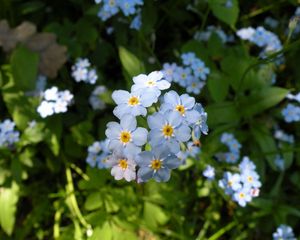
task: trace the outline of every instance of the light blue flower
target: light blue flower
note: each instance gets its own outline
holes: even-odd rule
[[[15,130],[14,131],[15,125],[16,124],[9,119],[7,119],[2,122],[2,124],[0,121],[0,148],[3,147],[12,147],[14,143],[18,142],[19,140],[20,132]]]
[[[140,29],[142,25],[141,13],[142,12],[138,11],[137,15],[134,17],[130,25],[130,28],[133,29],[138,30]]]
[[[277,228],[275,233],[273,233],[273,240],[296,240],[296,239],[294,235],[293,230],[290,226],[283,224],[282,224]]]
[[[223,179],[219,180],[219,187],[220,187],[225,190],[225,193],[229,195],[230,195],[235,192],[241,189],[242,187],[241,183],[240,182],[240,174],[236,173],[232,174],[231,172],[225,172],[223,176]]]
[[[174,154],[170,153],[169,149],[163,146],[158,146],[149,151],[145,151],[138,154],[136,161],[139,166],[138,174],[138,178],[140,178],[142,182],[147,182],[150,178],[154,178],[158,182],[165,182],[170,179],[171,169],[174,169],[181,165],[181,162]]]
[[[200,147],[193,142],[192,141],[187,143],[187,147],[186,151],[188,155],[189,156],[195,158],[201,151]]]
[[[256,31],[254,28],[250,27],[246,28],[243,28],[237,31],[236,33],[240,38],[244,40],[248,40],[252,39]]]
[[[285,121],[288,123],[292,122],[296,122],[300,121],[300,107],[296,106],[292,104],[288,104],[281,112],[283,116]]]
[[[140,152],[142,146],[146,143],[148,131],[144,128],[138,127],[137,129],[137,122],[135,117],[129,114],[124,115],[120,121],[120,124],[116,122],[110,122],[107,124],[107,128],[105,133],[107,137],[110,141],[109,144],[109,148],[113,151],[117,150],[124,149],[125,153],[129,153],[132,154]]]
[[[194,61],[191,67],[193,70],[195,76],[201,78],[199,79],[205,80],[207,79],[207,75],[210,73],[210,69],[205,66],[204,62],[199,59],[198,59]]]
[[[240,164],[239,163],[239,168],[241,172],[244,171],[253,171],[257,168],[256,167],[253,162],[248,158],[250,157],[244,156]]]
[[[278,169],[278,170],[283,171],[284,171],[285,167],[284,160],[278,153],[275,158],[274,163]]]
[[[237,202],[240,206],[245,207],[247,203],[251,201],[252,200],[252,196],[251,196],[249,188],[242,188],[240,189],[236,192],[233,194],[233,200]]]
[[[236,153],[238,153],[239,154],[241,146],[241,144],[235,139],[233,139],[227,143],[227,145],[230,151]]]
[[[207,165],[204,171],[203,172],[203,176],[209,179],[209,180],[213,180],[215,177],[215,168],[210,165]]]
[[[198,119],[193,126],[193,130],[194,136],[196,139],[199,139],[202,133],[206,135],[208,134],[208,127],[206,121],[207,123],[207,114],[204,110],[204,109],[200,103],[196,103],[194,107],[194,111],[195,109],[200,115]]]
[[[224,157],[226,162],[229,163],[236,163],[238,161],[239,157],[239,153],[235,152],[226,152],[228,153],[224,153]]]
[[[115,151],[114,151],[112,155],[108,158],[107,163],[108,167],[112,167],[111,171],[111,175],[114,176],[115,180],[120,180],[124,178],[128,182],[136,179],[136,164],[135,159],[136,155],[131,153],[125,152],[119,149]]]
[[[146,116],[147,112],[146,107],[147,107],[151,106],[155,101],[156,103],[158,99],[155,93],[151,92],[146,93],[140,90],[138,91],[134,91],[130,93],[124,90],[117,90],[113,92],[112,97],[118,106],[113,110],[114,115],[121,119],[125,114],[131,114],[134,116],[140,116],[138,115]]]
[[[254,171],[247,170],[243,170],[241,174],[241,181],[243,184],[243,186],[250,189],[251,188],[260,188],[261,186],[261,182],[259,180],[259,175]]]
[[[200,93],[202,89],[205,85],[205,82],[201,81],[197,78],[193,77],[195,78],[189,78],[187,81],[187,85],[186,90],[188,93],[192,93],[196,95],[200,94]]]
[[[120,0],[118,3],[118,4],[125,16],[127,16],[135,14],[137,10],[136,7],[138,5],[142,5],[143,3],[144,2],[140,0],[136,1],[138,0]]]
[[[169,88],[171,85],[168,81],[163,78],[163,73],[160,71],[154,71],[149,74],[150,75],[141,74],[137,76],[133,77],[133,82],[136,83],[132,86],[131,91],[140,91],[143,93],[141,94],[146,93],[148,92],[153,93],[158,97],[160,96],[161,92],[161,90],[165,90]]]
[[[274,138],[279,139],[277,140],[283,141],[288,143],[292,143],[290,144],[294,143],[294,136],[292,134],[288,134],[284,132],[284,131],[280,129],[276,129],[274,134]]]
[[[174,74],[176,71],[176,70],[178,67],[176,63],[164,63],[163,65],[163,69],[162,71],[164,75],[164,77],[167,81],[172,82],[174,78]]]
[[[170,151],[176,154],[180,151],[180,142],[186,142],[190,139],[191,135],[191,131],[189,127],[183,124],[182,123],[182,119],[179,113],[174,111],[168,111],[163,113],[157,112],[147,118],[149,127],[151,130],[149,133],[149,141],[153,147],[166,145],[170,150]]]
[[[225,7],[228,8],[232,8],[233,6],[232,0],[226,0]]]
[[[187,52],[189,53],[185,53],[181,54],[181,58],[183,62],[183,64],[187,66],[191,66],[197,59],[195,53],[191,52]]]
[[[174,71],[173,77],[174,75],[173,81],[177,83],[182,87],[186,87],[187,85],[188,79],[193,77],[191,68],[189,68],[177,67]]]
[[[118,13],[119,12],[119,8],[117,0],[103,0],[104,3],[103,8],[104,11],[110,13],[112,15],[114,15]]]
[[[165,94],[163,99],[163,103],[161,106],[160,110],[163,112],[170,110],[173,111],[178,112],[183,120],[188,123],[191,124],[196,123],[200,118],[201,117],[199,112],[194,109],[195,103],[195,98],[192,97],[187,94],[183,94],[180,96],[174,91],[173,90],[166,93]]]
[[[221,136],[220,141],[225,144],[227,145],[228,143],[234,139],[234,138],[233,134],[227,133],[223,133]]]

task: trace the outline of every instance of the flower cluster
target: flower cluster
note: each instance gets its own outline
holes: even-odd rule
[[[281,111],[281,113],[284,118],[285,122],[289,123],[293,122],[297,122],[300,121],[300,107],[290,103]]]
[[[291,143],[291,144],[294,143],[294,136],[292,134],[288,134],[281,129],[277,128],[274,133],[274,138],[284,142]]]
[[[232,35],[227,36],[226,34],[221,28],[213,26],[208,26],[205,31],[197,31],[194,35],[194,39],[198,40],[199,41],[203,41],[207,42],[210,38],[212,34],[217,34],[217,36],[221,39],[223,43],[229,42],[233,42],[234,40],[234,36]]]
[[[123,178],[128,181],[136,179],[140,182],[148,181],[150,178],[154,178],[157,182],[164,182],[169,180],[172,169],[177,168],[182,163],[177,156],[182,149],[187,149],[186,145],[191,138],[195,140],[200,136],[200,132],[207,134],[206,115],[201,105],[197,104],[194,98],[187,94],[179,95],[174,91],[170,91],[161,96],[161,91],[168,89],[172,84],[163,78],[163,73],[159,71],[155,71],[147,75],[141,74],[133,78],[134,85],[131,88],[131,93],[124,90],[117,90],[113,92],[112,97],[117,105],[113,111],[114,115],[120,119],[120,123],[116,122],[109,122],[105,133],[109,141],[108,146],[112,153],[107,162],[108,166],[112,167],[111,174],[118,180]],[[137,122],[144,122],[143,127],[138,127]]]
[[[113,16],[117,14],[121,11],[125,16],[131,16],[136,14],[135,18],[133,19],[131,28],[135,28],[136,27],[140,28],[140,24],[141,12],[140,6],[144,5],[143,4],[143,0],[124,0],[120,1],[116,0],[105,0],[101,3],[101,1],[97,0],[94,1],[98,4],[101,4],[101,7],[98,13],[98,17],[103,21],[105,21]]]
[[[46,90],[43,95],[43,100],[39,106],[38,106],[37,110],[41,117],[44,118],[51,115],[58,113],[62,113],[67,111],[67,106],[71,104],[73,97],[69,90],[60,91],[59,92],[57,87],[53,87],[51,88]]]
[[[283,224],[282,224],[275,230],[277,231],[273,233],[273,240],[296,240],[295,236],[294,235],[293,230],[290,226]]]
[[[18,131],[14,130],[15,126],[15,123],[8,119],[7,119],[2,122],[0,122],[0,147],[9,147],[13,145],[14,143],[19,141],[19,137],[20,133]]]
[[[210,180],[213,180],[215,177],[215,168],[210,165],[207,165],[204,171],[203,172],[203,176]]]
[[[96,167],[96,166],[101,169],[109,167],[107,165],[107,159],[108,157],[111,153],[108,147],[108,145],[109,141],[107,139],[102,141],[97,141],[92,144],[92,145],[88,147],[88,155],[86,161],[91,167]]]
[[[237,31],[237,35],[242,39],[244,40],[248,40],[258,46],[264,48],[260,55],[263,59],[264,58],[271,54],[279,51],[282,50],[282,44],[278,36],[271,32],[266,30],[264,27],[260,26],[255,29],[251,27],[245,28],[243,28]],[[279,65],[282,61],[282,59],[278,59],[278,61]]]
[[[105,86],[97,86],[93,91],[90,97],[89,98],[89,102],[93,109],[96,110],[102,110],[104,109],[106,105],[105,104],[101,99],[101,97],[107,90]]]
[[[228,147],[229,151],[229,152],[224,153],[220,153],[216,155],[219,160],[222,160],[227,162],[228,163],[236,163],[240,157],[240,151],[241,145],[234,136],[233,134],[227,133],[223,133],[221,136],[220,140],[221,142],[222,143]]]
[[[179,66],[175,63],[164,63],[162,71],[166,79],[170,82],[174,82],[179,84],[180,86],[186,88],[187,93],[199,94],[202,88],[204,87],[207,76],[210,72],[210,69],[206,67],[204,62],[200,59],[196,57],[196,54],[192,52],[184,53],[181,56],[183,64],[182,66]]]
[[[95,84],[98,78],[98,76],[96,70],[96,69],[91,67],[91,64],[88,59],[86,59],[78,58],[76,62],[72,67],[72,77],[76,80],[74,81],[78,82],[82,81],[86,83]]]
[[[231,196],[233,201],[237,202],[240,206],[245,207],[247,203],[251,201],[253,197],[257,197],[259,194],[259,188],[261,187],[261,183],[259,179],[259,176],[256,171],[255,172],[256,167],[252,161],[247,157],[243,157],[242,161],[239,165],[239,173],[225,172],[223,176],[223,179],[219,180],[219,186],[224,190],[226,194]]]

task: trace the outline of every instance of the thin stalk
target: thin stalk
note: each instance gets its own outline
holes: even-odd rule
[[[231,222],[231,223],[227,225],[221,229],[209,238],[207,239],[210,240],[216,240],[218,239],[227,232],[237,225],[237,222]]]

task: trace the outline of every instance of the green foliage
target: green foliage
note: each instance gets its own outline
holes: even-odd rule
[[[176,239],[180,240],[229,239],[241,240],[252,239],[271,239],[273,233],[280,224],[289,224],[299,237],[300,211],[299,197],[300,185],[300,164],[299,123],[288,123],[283,120],[282,110],[288,103],[299,104],[286,99],[287,94],[300,92],[300,74],[299,65],[300,49],[299,34],[294,34],[290,39],[286,34],[288,23],[298,5],[298,1],[253,1],[231,0],[232,6],[228,8],[226,0],[186,1],[167,0],[163,1],[145,0],[141,7],[142,27],[139,31],[129,28],[134,15],[124,16],[121,12],[102,22],[97,15],[101,7],[92,1],[71,0],[66,3],[62,1],[20,0],[2,0],[0,10],[0,19],[6,19],[13,28],[7,29],[4,23],[0,21],[0,122],[6,119],[13,119],[21,138],[14,146],[0,147],[0,240],[42,239],[71,240],[125,240]],[[133,77],[139,74],[147,74],[155,70],[161,70],[165,62],[181,64],[180,54],[193,51],[211,71],[200,94],[190,94],[206,108],[209,131],[208,135],[202,135],[199,143],[201,152],[194,157],[188,157],[183,165],[173,171],[169,183],[158,183],[152,180],[146,183],[115,181],[109,170],[90,167],[86,162],[88,148],[93,142],[105,139],[106,124],[110,121],[118,121],[112,114],[115,104],[110,95],[117,89],[130,89]],[[217,155],[228,150],[220,141],[220,135],[225,132],[233,133],[242,145],[241,156],[249,156],[255,164],[262,183],[261,194],[244,208],[235,203],[217,184],[225,171],[238,172],[238,163],[231,165],[217,159]],[[55,34],[56,41],[67,48],[67,61],[55,78],[47,80],[46,89],[56,85],[60,90],[70,90],[75,97],[67,112],[43,118],[36,112],[43,96],[37,89],[37,79],[45,59],[43,55],[53,39],[47,38],[47,33]],[[260,58],[262,48],[241,39],[235,34],[238,28],[263,26],[277,35],[283,44],[282,51]],[[77,58],[88,58],[96,70],[99,77],[95,85],[75,82],[71,74],[73,65]],[[89,103],[90,94],[97,85],[104,85],[107,89],[99,98],[107,106],[102,110],[93,110]],[[280,141],[274,137],[274,132],[278,127],[296,138],[294,143]],[[30,21],[36,25],[41,38],[47,39],[37,43],[32,31],[21,25],[25,21]],[[208,164],[216,167],[216,180],[210,181],[203,177],[203,171]],[[209,26],[216,26],[217,30],[205,36],[207,40],[197,40],[197,33],[207,31]],[[274,30],[263,21],[269,16],[280,21]],[[140,127],[148,127],[146,118],[138,115],[137,122]],[[280,170],[275,161],[277,154],[284,160],[284,170]],[[172,88],[180,94],[186,93],[185,89],[172,82]],[[57,51],[49,49],[50,62],[55,64]],[[156,105],[147,109],[149,114],[156,112]],[[37,54],[24,46],[40,49]],[[278,64],[278,57],[284,55],[284,61]],[[227,41],[229,36],[234,36],[234,41]],[[148,142],[144,150],[152,149]]]
[[[10,187],[1,187],[0,190],[0,213],[1,211],[0,220],[0,224],[2,228],[8,235],[12,234],[16,218],[17,203],[19,198],[19,186],[14,182],[13,182]]]

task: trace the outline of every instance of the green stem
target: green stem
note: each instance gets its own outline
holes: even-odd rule
[[[58,239],[60,236],[60,222],[62,213],[62,209],[60,208],[56,210],[54,218],[53,234],[53,237],[54,239]]]
[[[73,182],[72,175],[71,171],[69,167],[66,167],[66,177],[67,181],[66,190],[67,195],[66,199],[66,203],[68,206],[71,212],[74,216],[78,218],[79,222],[87,229],[90,229],[91,227],[90,223],[89,225],[88,223],[83,216],[78,206],[77,200],[75,196],[74,186]]]
[[[210,221],[208,220],[206,220],[203,226],[203,227],[199,233],[196,239],[197,240],[201,240],[205,239],[205,235],[207,231],[208,227],[209,229]]]
[[[218,239],[223,235],[230,230],[235,226],[238,224],[235,222],[231,222],[231,223],[227,225],[221,229],[209,238],[207,239],[210,240],[216,240]]]
[[[71,163],[70,166],[73,170],[77,172],[77,174],[81,176],[84,180],[88,181],[90,180],[89,176],[84,173],[80,168],[75,165],[76,164]]]

